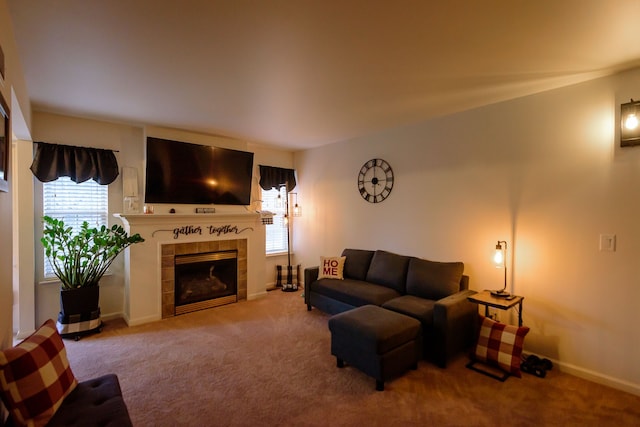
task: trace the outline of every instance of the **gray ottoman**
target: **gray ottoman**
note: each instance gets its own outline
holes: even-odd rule
[[[328,324],[331,334],[331,352],[337,359],[337,367],[342,368],[345,362],[355,367],[376,380],[376,389],[380,391],[384,390],[384,382],[403,373],[409,369],[417,369],[417,363],[421,357],[422,341],[421,326],[419,321],[411,317],[372,305],[365,305],[333,316],[329,319]]]

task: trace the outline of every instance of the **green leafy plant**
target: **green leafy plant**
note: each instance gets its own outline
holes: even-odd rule
[[[85,220],[78,232],[74,234],[72,227],[66,227],[63,221],[47,216],[43,217],[44,227],[43,236],[41,240],[45,250],[45,254],[51,265],[55,274],[62,283],[62,289],[66,290],[91,286],[96,286],[118,254],[128,247],[133,244],[144,242],[143,238],[138,234],[129,236],[121,226],[115,225],[109,228],[104,225],[98,228],[90,228]]]

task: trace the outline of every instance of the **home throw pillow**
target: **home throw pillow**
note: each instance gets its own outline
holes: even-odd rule
[[[343,280],[344,278],[343,274],[346,257],[343,256],[339,257],[322,257],[321,255],[320,259],[319,274],[318,279],[326,278]]]
[[[487,317],[480,315],[481,321],[481,325],[477,342],[472,358],[478,361],[486,363],[497,367],[504,371],[517,377],[521,377],[520,365],[525,335],[529,332],[529,327],[524,326],[518,327],[497,322]]]
[[[0,352],[0,396],[4,404],[10,412],[16,425],[43,426],[50,420],[62,403],[64,399],[77,385],[77,381],[72,372],[68,362],[64,345],[53,320],[49,319],[37,330],[30,336],[14,347]]]

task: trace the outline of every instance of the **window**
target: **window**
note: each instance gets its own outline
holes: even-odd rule
[[[286,196],[287,198],[286,188],[283,186],[278,189],[262,190],[262,209],[274,213],[273,224],[266,225],[266,253],[271,254],[287,252],[288,248],[288,243],[287,228],[284,222],[284,215],[286,211]]]
[[[68,177],[61,177],[54,181],[43,183],[43,215],[53,217],[64,221],[65,225],[78,229],[84,221],[88,222],[90,227],[108,225],[108,196],[107,185],[100,185],[91,179],[78,185]],[[55,277],[52,268],[45,256],[44,265],[44,278],[50,278]]]

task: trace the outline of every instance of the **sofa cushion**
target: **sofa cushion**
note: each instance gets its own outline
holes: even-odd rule
[[[430,327],[433,323],[434,318],[433,314],[435,301],[410,295],[404,295],[388,301],[383,304],[382,307],[389,310],[406,315],[419,320],[424,327]]]
[[[62,405],[46,427],[103,426],[132,427],[127,407],[122,395],[118,377],[114,374],[107,374],[100,377],[80,382],[73,392],[65,399]]]
[[[66,396],[76,388],[77,382],[68,362],[64,345],[53,320],[49,319],[37,330],[30,336],[14,347],[0,352],[0,396],[3,402],[10,412],[14,421],[19,425],[44,426],[51,418],[62,403]]]
[[[497,322],[485,316],[479,315],[481,320],[481,325],[476,346],[471,356],[475,360],[495,366],[517,377],[521,377],[520,365],[521,363],[521,356],[525,337],[529,331],[529,327],[509,325]]]
[[[344,269],[344,274],[345,278],[360,280],[365,280],[374,252],[371,250],[349,249],[345,249],[342,253],[346,258]]]
[[[409,262],[406,287],[406,293],[412,295],[423,298],[437,300],[453,294],[460,290],[460,283],[464,267],[463,262],[437,262],[416,258],[412,258]]]
[[[377,250],[374,254],[366,277],[366,281],[391,288],[402,294],[406,292],[406,284],[407,270],[410,257],[404,256],[381,250]]]
[[[328,278],[329,279],[336,279],[341,280],[344,278],[343,275],[344,266],[346,258],[344,256],[338,257],[326,257],[320,256],[320,262],[318,279]]]
[[[381,305],[387,301],[400,296],[398,292],[392,289],[366,282],[349,279],[340,280],[332,279],[321,279],[310,284],[310,291],[336,300],[352,306],[357,307],[368,304]]]

